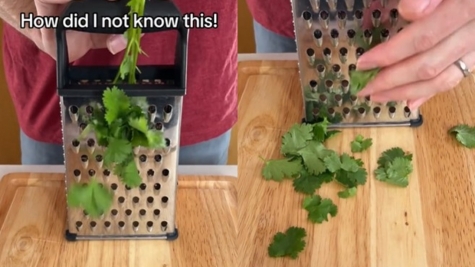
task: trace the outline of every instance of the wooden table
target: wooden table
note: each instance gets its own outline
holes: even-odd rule
[[[373,138],[374,144],[369,151],[362,154],[368,172],[372,173],[380,153],[389,148],[398,146],[414,154],[414,169],[408,188],[396,188],[375,180],[373,175],[369,176],[367,184],[358,190],[356,198],[339,200],[336,194],[339,189],[335,184],[324,185],[319,191],[322,196],[332,198],[339,208],[338,216],[320,225],[314,225],[307,221],[306,212],[301,207],[302,195],[294,191],[291,182],[267,182],[260,175],[264,163],[258,157],[277,158],[279,154],[281,136],[294,124],[301,121],[302,101],[296,61],[249,61],[239,63],[239,92],[242,96],[239,105],[239,173],[238,186],[239,212],[239,266],[273,267],[475,267],[475,151],[460,147],[447,133],[448,128],[461,123],[475,125],[475,85],[472,78],[467,78],[456,89],[433,98],[421,110],[426,122],[419,128],[346,129],[328,142],[328,147],[341,152],[350,152],[349,144],[357,134]],[[267,248],[276,232],[285,230],[291,226],[298,226],[306,228],[308,235],[306,248],[297,260],[283,259],[272,259],[267,256]]]
[[[0,267],[119,267],[123,266],[154,267],[236,267],[237,210],[236,191],[233,178],[219,177],[180,177],[177,198],[177,224],[180,237],[175,241],[88,241],[66,242],[64,236],[66,213],[63,174],[14,173],[4,177],[0,183]]]

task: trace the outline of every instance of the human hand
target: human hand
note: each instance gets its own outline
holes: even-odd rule
[[[437,93],[449,90],[456,86],[464,77],[463,72],[453,63],[460,59],[465,63],[470,71],[475,65],[475,43],[469,41],[475,34],[475,1],[469,0],[401,0],[398,8],[401,16],[413,22],[388,41],[377,46],[361,56],[357,64],[358,68],[364,70],[379,67],[384,69],[358,94],[362,96],[370,95],[373,101],[380,102],[407,100],[409,108],[414,109],[418,107]]]
[[[107,48],[113,55],[125,49],[127,42],[123,35],[94,34],[70,30],[66,32],[66,38],[68,46],[69,60],[71,62],[80,58],[86,54],[90,49]],[[64,11],[65,5],[71,0],[34,0],[36,7],[38,16],[59,16]],[[41,28],[40,31],[40,36],[38,40],[33,40],[40,49],[55,59],[56,59],[56,37],[54,29]]]

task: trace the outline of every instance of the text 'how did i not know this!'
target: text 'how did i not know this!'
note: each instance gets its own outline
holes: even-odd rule
[[[63,18],[60,22],[60,17],[50,17],[36,16],[32,13],[26,14],[21,12],[20,17],[20,28],[38,29],[43,28],[49,28],[54,29],[61,23],[64,28],[78,29],[83,28],[132,28],[178,28],[181,19],[184,27],[192,29],[212,29],[218,27],[218,14],[214,12],[211,16],[207,16],[203,13],[196,15],[191,13],[185,14],[180,18],[171,16],[167,17],[154,17],[140,16],[133,14],[131,18],[128,14],[121,17],[99,17],[97,13],[87,14],[80,16],[75,13]]]

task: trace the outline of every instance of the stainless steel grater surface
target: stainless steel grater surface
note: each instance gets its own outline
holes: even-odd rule
[[[345,0],[291,0],[293,13],[301,83],[305,107],[304,106],[305,121],[310,123],[318,121],[327,116],[333,127],[365,127],[388,126],[421,126],[422,118],[418,110],[411,112],[404,101],[381,103],[374,103],[368,98],[362,98],[351,95],[349,72],[356,69],[357,58],[380,41],[387,40],[399,32],[408,23],[399,16],[394,4],[388,7],[388,0]]]
[[[105,148],[98,146],[93,133],[81,142],[79,136],[81,132],[86,126],[82,119],[98,105],[93,102],[100,103],[101,99],[61,97],[61,105],[66,173],[66,186],[86,181],[94,176],[100,182],[114,192],[114,202],[112,208],[100,218],[92,219],[80,209],[68,209],[68,224],[69,233],[77,235],[77,238],[133,238],[166,238],[175,234],[175,219],[177,180],[176,172],[178,160],[179,134],[181,118],[182,96],[176,97],[148,98],[151,121],[157,129],[163,130],[168,145],[166,149],[153,150],[136,147],[135,152],[136,160],[143,182],[139,188],[126,188],[110,171],[103,167],[103,152]]]
[[[99,146],[94,133],[90,133],[86,138],[80,138],[80,134],[87,126],[87,118],[97,109],[102,109],[102,94],[105,89],[112,86],[112,81],[118,72],[118,67],[102,66],[87,67],[69,65],[65,29],[61,27],[57,28],[58,57],[57,61],[58,83],[58,93],[60,97],[65,163],[65,182],[67,191],[73,184],[86,182],[94,177],[104,186],[113,191],[114,195],[112,208],[98,218],[89,217],[82,209],[68,208],[66,240],[103,239],[160,239],[175,240],[178,236],[175,219],[176,209],[177,172],[183,95],[185,95],[188,31],[181,22],[176,28],[161,29],[147,28],[142,31],[147,32],[171,30],[178,31],[174,65],[139,66],[140,71],[137,75],[138,84],[116,84],[122,90],[139,105],[148,116],[150,128],[163,131],[167,146],[162,149],[149,149],[138,147],[134,148],[135,160],[143,183],[137,188],[127,188],[112,172],[103,166],[103,153],[108,148]],[[98,16],[122,16],[128,12],[125,1],[112,2],[108,1],[87,0],[79,2],[72,2],[63,15],[65,17],[72,13],[80,14],[98,12]],[[172,1],[157,0],[149,0],[145,8],[147,16],[182,16]],[[99,33],[123,33],[126,29],[75,29]]]

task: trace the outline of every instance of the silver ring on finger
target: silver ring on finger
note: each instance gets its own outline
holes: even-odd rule
[[[462,72],[464,77],[468,77],[471,73],[465,62],[460,59],[458,60],[454,63]]]

